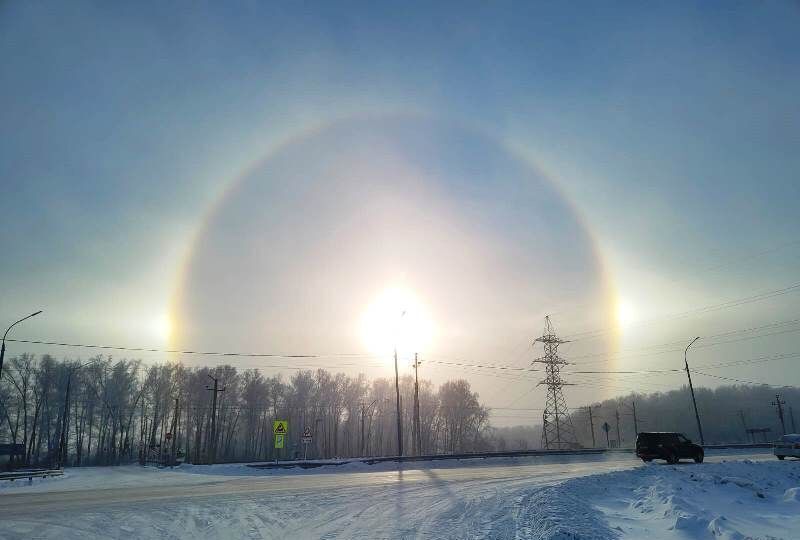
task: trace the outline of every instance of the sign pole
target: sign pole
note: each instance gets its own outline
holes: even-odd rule
[[[301,438],[301,443],[303,444],[304,452],[303,461],[307,460],[307,453],[309,444],[313,441],[312,431],[310,427],[305,427],[303,434]]]
[[[288,434],[288,421],[284,420],[275,420],[273,423],[273,433],[275,438],[274,443],[274,448],[277,450],[282,450],[285,446],[285,439]],[[278,464],[280,452],[276,451],[275,455],[276,465]]]

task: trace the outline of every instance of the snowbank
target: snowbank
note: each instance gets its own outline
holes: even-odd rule
[[[633,470],[571,480],[553,488],[545,505],[554,506],[555,510],[532,509],[533,513],[563,514],[563,508],[573,508],[576,514],[572,522],[568,520],[533,538],[547,539],[578,538],[604,539],[621,538],[657,540],[663,538],[721,538],[726,540],[800,538],[800,461],[772,462],[758,462],[744,460],[699,465],[689,464],[674,465],[652,464]],[[587,524],[595,530],[591,535],[587,531]],[[594,514],[590,521],[585,513]]]
[[[705,464],[647,464],[622,454],[611,459],[520,458],[403,464],[389,463],[370,465],[352,463],[323,469],[261,470],[238,464],[153,469],[137,467],[110,467],[67,470],[66,477],[0,493],[0,539],[21,540],[33,537],[58,539],[157,538],[291,538],[295,539],[458,538],[561,540],[698,539],[800,539],[800,461],[779,461],[765,453],[750,460],[712,456]],[[34,512],[10,508],[17,495],[36,507]]]

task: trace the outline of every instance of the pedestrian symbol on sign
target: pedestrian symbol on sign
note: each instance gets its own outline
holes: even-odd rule
[[[310,427],[305,427],[303,432],[303,436],[301,437],[301,441],[303,445],[304,452],[303,459],[307,459],[308,450],[308,446],[312,443],[312,431]]]
[[[277,420],[273,422],[273,433],[276,435],[286,435],[288,432],[288,421],[284,420]]]

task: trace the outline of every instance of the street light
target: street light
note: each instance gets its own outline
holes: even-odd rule
[[[399,387],[399,372],[398,367],[397,344],[397,329],[395,332],[394,359],[396,392],[397,433],[398,456],[402,456],[403,454],[402,432],[401,409]],[[407,311],[403,310],[400,316],[400,323],[402,323],[402,319],[405,315]]]
[[[697,426],[700,438],[701,446],[705,445],[704,444],[704,440],[701,423],[699,415],[694,392],[687,358],[688,350],[701,337],[695,337],[686,347],[684,356],[685,362],[685,368],[687,375],[696,418]]]
[[[2,339],[2,345],[0,348],[0,377],[2,377],[2,371],[5,349],[5,341],[8,334],[11,329],[16,325],[25,320],[35,316],[43,312],[41,310],[20,319],[15,322],[8,327],[5,332]]]

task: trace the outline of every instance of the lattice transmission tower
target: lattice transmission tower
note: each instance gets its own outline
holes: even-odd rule
[[[547,385],[545,408],[543,414],[542,439],[542,447],[548,449],[570,449],[578,447],[576,436],[563,392],[562,387],[568,384],[561,377],[560,370],[562,366],[569,363],[558,356],[558,346],[566,341],[558,338],[554,333],[550,319],[546,315],[544,334],[540,337],[535,339],[533,343],[540,342],[544,345],[544,356],[536,359],[532,362],[544,364],[545,370],[545,378],[537,385]]]

